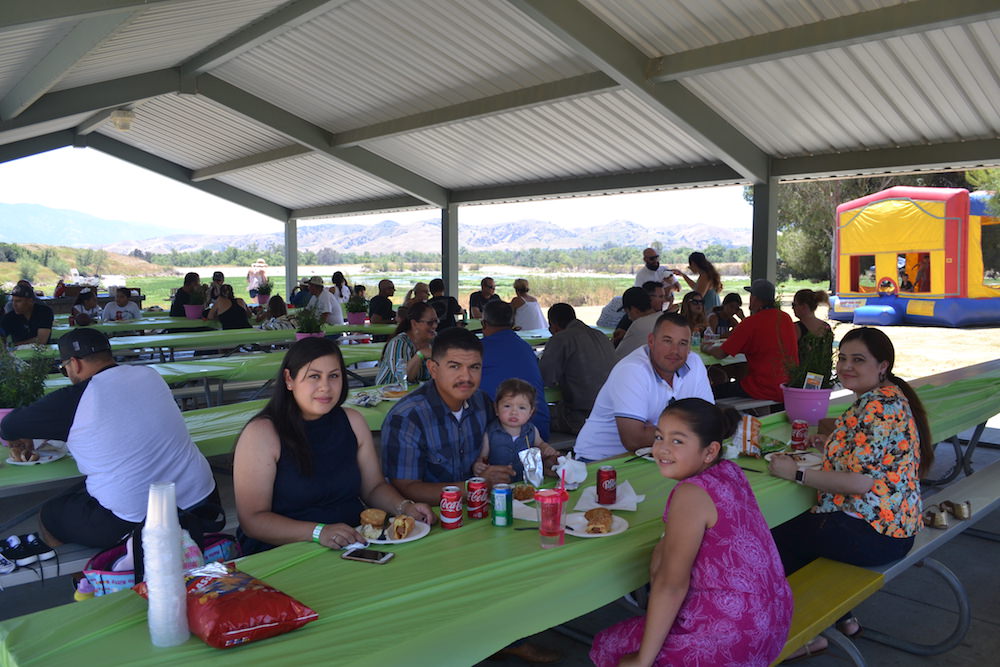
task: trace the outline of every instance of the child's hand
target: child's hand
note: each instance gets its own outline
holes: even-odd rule
[[[477,476],[481,476],[483,472],[487,469],[488,465],[484,460],[480,459],[475,462],[473,466],[473,473]]]

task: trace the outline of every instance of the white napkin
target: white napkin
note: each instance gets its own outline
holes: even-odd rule
[[[611,505],[602,505],[597,502],[596,493],[596,486],[591,486],[583,489],[573,511],[582,512],[599,507],[613,510],[636,511],[637,505],[645,500],[645,495],[637,495],[629,482],[625,481],[617,485],[616,502]]]
[[[560,478],[563,470],[565,470],[565,478],[567,490],[574,490],[587,479],[587,468],[585,463],[574,460],[571,455],[558,457],[558,462],[553,468],[557,478]]]
[[[513,518],[518,519],[538,522],[537,510],[534,506],[530,506],[523,502],[515,499],[513,501]]]

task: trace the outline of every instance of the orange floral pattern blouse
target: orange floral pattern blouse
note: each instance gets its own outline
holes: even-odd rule
[[[812,511],[818,513],[843,511],[865,520],[882,535],[903,538],[914,536],[921,526],[921,500],[918,474],[920,461],[918,432],[908,401],[897,386],[890,385],[865,392],[836,422],[835,429],[826,443],[822,470],[863,473],[875,479],[872,488],[863,494],[818,493],[818,502]]]

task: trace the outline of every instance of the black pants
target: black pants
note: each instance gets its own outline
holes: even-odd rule
[[[40,521],[47,531],[61,542],[78,544],[101,549],[108,549],[119,543],[123,538],[142,525],[124,520],[102,505],[88,493],[84,481],[66,493],[48,501],[41,508]],[[206,498],[187,510],[178,511],[181,523],[198,541],[201,533],[220,530],[225,521],[217,486]]]
[[[898,538],[882,535],[865,521],[839,511],[817,514],[806,512],[771,530],[787,576],[817,558],[821,557],[863,567],[878,566],[898,560],[907,554],[913,545],[914,537]]]

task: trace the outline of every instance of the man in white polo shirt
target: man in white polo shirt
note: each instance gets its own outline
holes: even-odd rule
[[[635,350],[616,364],[597,397],[591,414],[578,435],[574,449],[578,458],[589,461],[599,460],[652,445],[656,423],[663,409],[673,400],[696,397],[715,403],[704,364],[697,354],[689,354],[691,331],[685,318],[676,313],[664,313],[659,318],[645,345]]]

